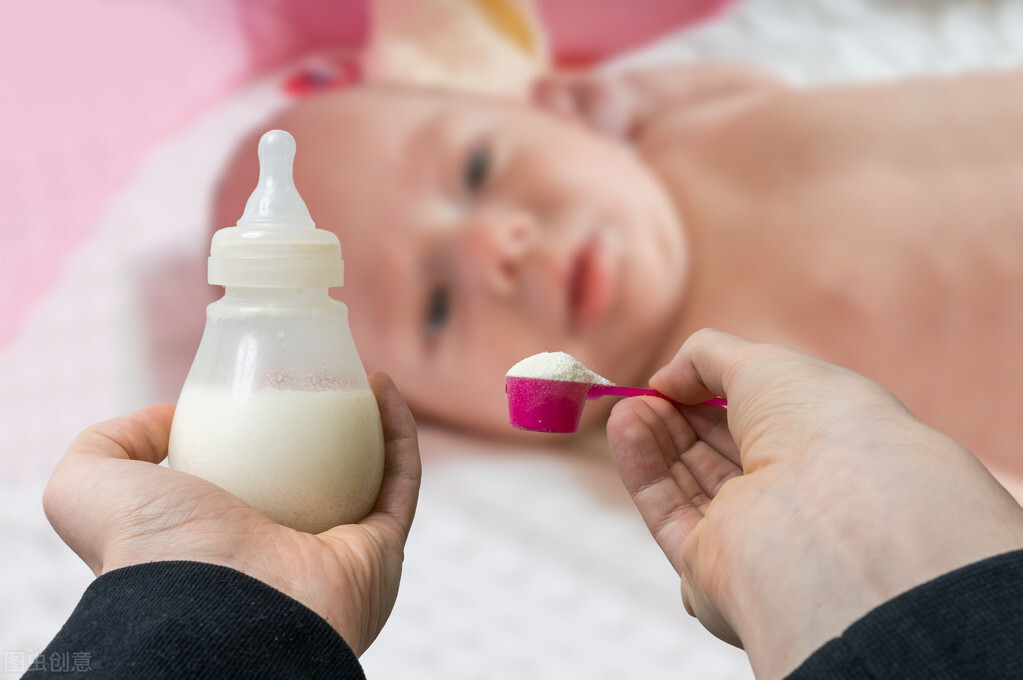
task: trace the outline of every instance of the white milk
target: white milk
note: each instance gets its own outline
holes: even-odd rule
[[[169,463],[172,468],[204,478],[229,491],[274,520],[298,530],[316,533],[336,525],[355,522],[366,516],[376,500],[383,473],[383,439],[381,421],[372,391],[297,391],[262,389],[249,393],[243,400],[236,401],[229,388],[186,384],[181,395],[170,435]]]

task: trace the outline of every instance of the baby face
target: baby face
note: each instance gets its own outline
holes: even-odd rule
[[[295,181],[318,225],[338,233],[345,261],[345,285],[331,292],[349,306],[351,329],[367,370],[387,370],[419,416],[488,432],[509,432],[503,382],[506,371],[521,358],[542,351],[567,351],[596,371],[617,382],[647,381],[652,351],[679,308],[685,280],[689,250],[671,202],[653,175],[627,149],[526,105],[411,90],[364,88],[309,100],[274,122],[297,139]],[[235,169],[239,207],[255,182],[254,163]]]

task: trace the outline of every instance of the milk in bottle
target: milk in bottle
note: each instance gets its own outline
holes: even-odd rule
[[[349,329],[346,305],[329,297],[327,288],[342,285],[343,265],[339,241],[333,233],[316,228],[291,178],[296,143],[289,133],[273,129],[259,141],[260,179],[237,225],[214,233],[209,261],[209,283],[225,286],[225,296],[208,306],[205,332],[179,398],[171,429],[168,457],[170,467],[204,478],[226,489],[274,520],[298,530],[316,532],[364,518],[373,507],[383,475],[383,437],[379,411]]]

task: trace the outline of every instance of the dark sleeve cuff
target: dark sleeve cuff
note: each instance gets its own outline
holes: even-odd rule
[[[99,577],[89,586],[66,624],[25,675],[28,679],[51,673],[65,675],[69,669],[88,670],[90,678],[241,678],[264,677],[365,679],[359,661],[343,639],[319,615],[289,596],[241,572],[220,566],[195,562],[154,562],[116,570]]]
[[[880,606],[855,623],[839,638],[832,640],[816,652],[788,677],[792,680],[828,678],[873,678],[910,679],[967,678],[979,680],[1023,677],[1023,551],[1015,551],[987,559],[952,572],[915,588]]]

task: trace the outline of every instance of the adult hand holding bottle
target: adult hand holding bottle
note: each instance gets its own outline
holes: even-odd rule
[[[166,456],[173,406],[153,406],[89,428],[76,439],[56,469],[44,493],[44,510],[57,533],[99,576],[124,567],[162,561],[195,561],[225,566],[248,574],[299,601],[328,621],[358,656],[370,645],[383,626],[396,600],[405,544],[417,503],[421,470],[415,422],[397,388],[386,374],[376,373],[369,378],[381,412],[385,449],[384,481],[372,512],[359,523],[335,527],[314,536],[272,522],[236,497],[205,480],[158,465]]]
[[[783,347],[754,344],[722,332],[706,330],[691,336],[671,362],[650,379],[651,386],[682,403],[695,404],[718,394],[728,397],[728,410],[699,406],[678,410],[665,400],[641,397],[617,403],[606,430],[621,477],[653,535],[681,577],[682,598],[687,610],[715,635],[746,650],[758,678],[782,677],[875,608],[932,579],[992,556],[1023,548],[1023,510],[968,450],[954,440],[920,422],[888,391],[862,376]],[[969,608],[955,611],[965,625]],[[894,641],[905,631],[887,631]]]

